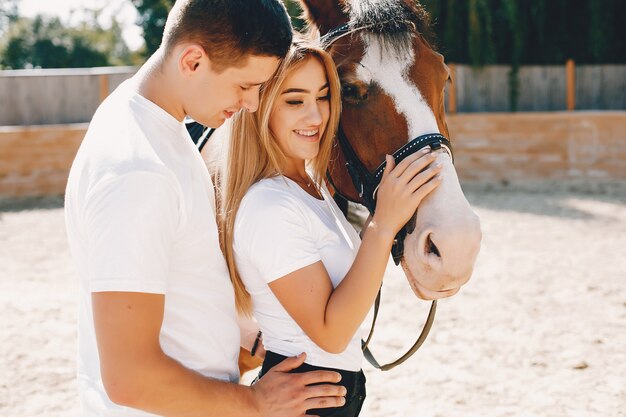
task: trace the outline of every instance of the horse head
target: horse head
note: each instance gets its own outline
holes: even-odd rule
[[[412,0],[301,0],[309,25],[318,29],[323,38],[337,66],[342,84],[342,103],[341,130],[356,155],[368,171],[372,172],[386,157],[421,135],[437,133],[449,138],[444,106],[444,89],[450,75],[442,55],[433,50],[426,37],[430,29],[429,17],[421,5]],[[405,227],[404,250],[400,263],[415,294],[422,299],[437,299],[454,295],[471,276],[481,241],[480,222],[462,192],[450,153],[443,147],[436,149],[437,159],[443,166],[441,185],[423,201],[413,218]],[[363,203],[363,196],[356,191],[346,166],[346,151],[338,146],[329,169],[330,179],[337,192],[352,201]]]

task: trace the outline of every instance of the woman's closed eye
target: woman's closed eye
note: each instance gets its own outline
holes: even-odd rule
[[[301,100],[289,100],[285,102],[289,105],[294,106],[302,105],[305,102]],[[330,99],[330,95],[326,95],[317,98],[317,101],[327,101]]]

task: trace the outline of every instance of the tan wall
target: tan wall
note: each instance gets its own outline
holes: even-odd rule
[[[537,180],[583,180],[587,181],[626,180],[626,112],[573,112],[575,113],[461,114],[448,116],[448,123],[455,148],[457,169],[462,180],[489,182]],[[0,127],[0,197],[63,194],[68,171],[76,151],[86,131],[87,124],[21,127]]]
[[[531,180],[605,180],[626,179],[626,112],[556,112],[552,113],[482,114],[461,114],[448,116],[447,120],[455,148],[457,169],[462,180],[492,182],[506,180],[512,181]]]
[[[71,125],[56,125],[21,127],[0,127],[0,197],[51,195],[63,194],[69,169],[76,152],[86,132],[88,124],[73,124]]]

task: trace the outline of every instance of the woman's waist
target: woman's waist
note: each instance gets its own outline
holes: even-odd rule
[[[323,417],[350,416],[354,417],[358,416],[366,394],[365,386],[366,380],[364,373],[360,370],[354,372],[330,367],[325,367],[310,365],[305,362],[295,369],[288,372],[293,373],[302,373],[312,371],[326,370],[336,372],[341,375],[341,380],[334,384],[346,387],[345,403],[342,407],[319,409],[309,409],[306,414],[317,415]],[[285,360],[287,357],[268,350],[259,377],[261,377],[273,367]]]
[[[354,372],[358,372],[361,368],[363,357],[360,338],[354,337],[343,352],[337,354],[326,352],[305,335],[303,337],[286,340],[272,337],[264,332],[264,346],[266,350],[287,357],[292,357],[304,352],[307,356],[304,364],[319,367],[337,369]]]
[[[289,372],[296,373],[301,373],[318,370],[326,370],[340,373],[342,378],[338,384],[345,386],[349,390],[353,390],[360,381],[363,373],[361,369],[353,370],[347,370],[339,368],[315,365],[306,362]],[[289,357],[289,356],[280,354],[272,351],[267,351],[262,367],[260,375],[267,373],[270,369]]]

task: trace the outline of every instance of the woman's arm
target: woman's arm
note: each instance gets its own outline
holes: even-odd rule
[[[394,168],[393,159],[387,157],[388,169],[385,173],[379,189],[376,213],[364,231],[361,245],[352,266],[340,284],[334,290],[327,272],[321,261],[297,270],[271,282],[269,287],[290,315],[313,341],[321,348],[331,353],[340,353],[345,349],[370,309],[382,282],[394,238],[398,231],[411,217],[419,204],[439,183],[438,178],[434,178],[441,168],[436,166],[426,167],[432,162],[433,158],[422,153],[413,155]]]

